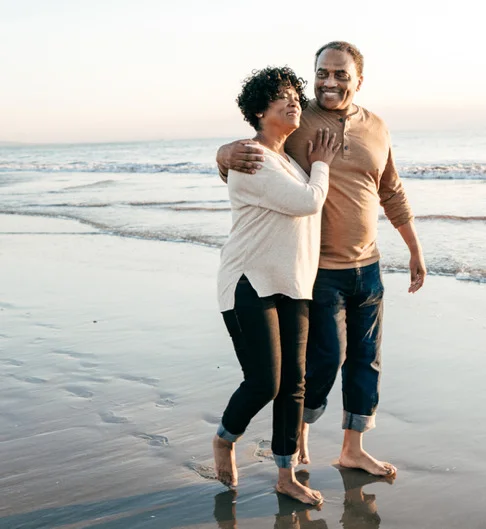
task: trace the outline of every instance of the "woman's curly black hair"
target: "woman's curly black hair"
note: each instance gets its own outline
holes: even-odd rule
[[[304,79],[298,78],[293,70],[286,66],[284,67],[267,67],[261,70],[253,70],[252,75],[246,78],[243,82],[243,88],[236,101],[245,119],[255,130],[259,130],[259,119],[255,114],[262,113],[269,108],[270,103],[277,99],[281,89],[292,86],[296,91],[299,97],[300,104],[302,109],[306,108],[308,101],[304,93],[304,89],[307,83]]]

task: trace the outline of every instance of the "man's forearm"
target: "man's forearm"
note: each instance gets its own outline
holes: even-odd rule
[[[220,146],[217,152],[216,159],[218,165],[220,177],[226,182],[229,168],[247,174],[254,174],[262,167],[261,162],[264,162],[264,148],[254,140],[250,139],[244,139]]]
[[[218,167],[219,176],[223,182],[227,183],[229,165],[228,167],[227,162],[227,156],[225,155],[228,145],[223,145],[217,150],[216,160]]]
[[[228,168],[229,170],[228,153],[227,155],[228,145],[226,144],[221,146],[220,146],[217,152],[216,159],[219,168],[224,170],[227,173]]]
[[[414,224],[412,219],[397,228],[401,236],[409,248],[410,254],[410,261],[409,265],[410,269],[411,282],[408,291],[410,293],[415,293],[423,286],[427,271],[421,246]]]
[[[409,220],[407,223],[403,224],[397,228],[402,238],[406,244],[409,249],[411,254],[423,251],[422,250],[419,238],[418,237],[413,220]]]
[[[228,179],[228,173],[226,169],[222,166],[218,164],[218,172],[221,179],[224,183],[227,183]]]

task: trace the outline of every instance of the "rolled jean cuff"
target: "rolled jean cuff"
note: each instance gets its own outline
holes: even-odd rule
[[[233,443],[237,441],[243,434],[233,434],[228,431],[223,425],[221,422],[217,430],[217,435],[221,438],[225,440]]]
[[[296,467],[298,463],[299,450],[297,452],[291,455],[286,455],[286,456],[274,454],[273,455],[276,465],[280,468],[288,469]]]
[[[304,408],[303,415],[303,421],[306,423],[311,424],[317,421],[323,414],[326,408],[327,407],[323,405],[316,409]]]
[[[376,427],[375,419],[375,415],[368,416],[364,415],[360,415],[345,411],[343,411],[343,416],[342,429],[346,429],[353,430],[359,432],[365,432],[372,429]]]

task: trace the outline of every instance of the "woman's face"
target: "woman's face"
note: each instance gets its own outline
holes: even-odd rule
[[[260,129],[271,129],[289,134],[299,127],[301,114],[300,98],[295,89],[291,86],[286,86],[281,88],[277,99],[271,102],[260,119]]]

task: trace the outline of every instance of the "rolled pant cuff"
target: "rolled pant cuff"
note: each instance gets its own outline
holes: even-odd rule
[[[291,455],[286,455],[286,456],[274,454],[273,455],[276,465],[280,468],[284,468],[288,469],[296,467],[298,463],[299,450],[297,452]]]
[[[223,425],[221,422],[217,430],[217,435],[221,438],[225,440],[233,443],[237,441],[243,434],[233,434],[228,431]]]
[[[343,416],[342,429],[348,429],[360,432],[365,432],[372,429],[376,427],[375,415],[368,416],[366,415],[360,415],[344,411],[343,410]]]
[[[323,414],[326,408],[324,405],[316,409],[304,408],[303,415],[303,421],[306,423],[311,424],[317,421]]]

